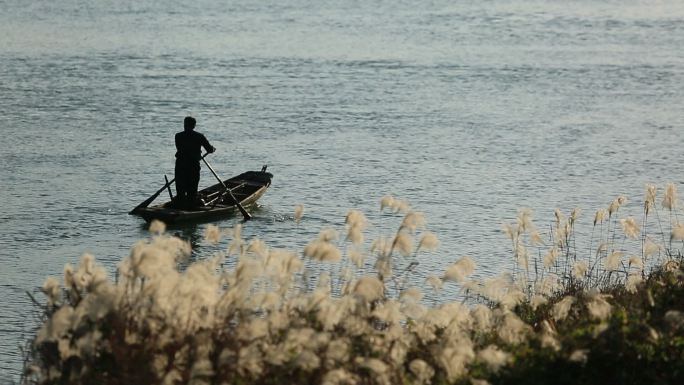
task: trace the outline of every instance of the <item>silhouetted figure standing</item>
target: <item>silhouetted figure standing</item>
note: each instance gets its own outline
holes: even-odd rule
[[[201,150],[202,146],[208,153],[212,153],[216,150],[208,141],[203,134],[194,131],[196,120],[189,116],[184,119],[184,131],[180,132],[175,135],[176,152],[175,179],[178,203],[185,207],[193,207],[196,203],[196,199],[200,177],[200,162],[202,157]]]

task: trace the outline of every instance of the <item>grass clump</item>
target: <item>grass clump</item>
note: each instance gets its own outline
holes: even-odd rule
[[[442,294],[444,285],[457,285],[462,296],[426,305],[423,287],[412,286],[410,276],[418,269],[417,253],[438,247],[437,237],[425,229],[425,218],[400,200],[384,196],[380,208],[403,214],[397,231],[364,247],[364,233],[369,221],[356,209],[348,213],[342,233],[326,228],[300,252],[269,247],[261,240],[243,240],[239,225],[228,232],[231,239],[226,252],[179,269],[191,252],[187,242],[165,234],[163,224],[154,223],[151,238],[138,243],[121,263],[114,280],[87,254],[77,267],[66,266],[62,282],[50,277],[42,288],[47,298],[43,323],[32,342],[24,384],[411,384],[684,383],[684,269],[680,250],[673,247],[682,237],[676,220],[665,230],[649,233],[655,211],[655,188],[648,187],[645,202],[642,222],[617,216],[625,198],[618,198],[595,216],[587,253],[576,246],[575,231],[579,210],[565,217],[558,210],[547,234],[536,231],[530,210],[522,210],[515,223],[503,227],[513,244],[513,273],[477,280],[471,278],[476,267],[473,258],[464,257],[426,280],[425,285]],[[662,206],[676,219],[676,191],[669,185]],[[209,225],[206,232],[206,241],[218,243],[227,231]],[[641,251],[628,258],[630,241]],[[228,268],[224,261],[235,256],[237,262]],[[300,206],[295,219],[300,220],[304,211]]]

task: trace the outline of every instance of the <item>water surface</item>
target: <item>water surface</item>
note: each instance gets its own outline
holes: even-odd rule
[[[422,275],[436,273],[462,255],[473,255],[481,275],[495,275],[513,264],[499,224],[512,219],[519,207],[532,207],[541,226],[548,226],[554,208],[584,208],[584,222],[621,193],[631,198],[630,207],[638,212],[645,183],[684,182],[681,134],[684,128],[684,3],[677,1],[355,1],[173,2],[151,1],[34,1],[2,0],[0,4],[0,125],[4,142],[0,149],[0,264],[1,328],[0,379],[16,379],[22,365],[18,347],[36,324],[26,291],[35,293],[47,275],[59,275],[65,263],[76,263],[83,252],[91,252],[112,271],[133,243],[147,234],[142,220],[126,213],[162,185],[164,174],[173,174],[173,136],[188,113],[198,118],[198,127],[219,151],[208,159],[224,178],[266,164],[276,177],[243,235],[265,239],[272,246],[299,249],[324,226],[341,227],[348,208],[362,209],[373,223],[367,238],[389,233],[399,225],[399,217],[379,213],[379,198],[388,193],[407,200],[426,215],[429,230],[436,232],[442,243],[438,252],[419,255],[421,266],[414,283],[422,284]],[[201,242],[204,224],[178,230],[196,241],[195,254],[200,259],[221,249]],[[298,226],[292,219],[295,204],[305,205],[305,218]],[[228,219],[217,224],[232,227],[238,219]],[[213,182],[205,169],[201,185]]]

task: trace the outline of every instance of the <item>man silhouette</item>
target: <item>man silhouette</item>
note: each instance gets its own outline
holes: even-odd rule
[[[187,116],[184,120],[184,131],[178,132],[175,136],[175,143],[177,150],[176,154],[175,175],[175,179],[178,203],[184,207],[192,207],[196,204],[196,200],[200,175],[201,148],[203,147],[208,153],[212,153],[216,150],[208,141],[204,135],[195,131],[196,121],[193,117]]]

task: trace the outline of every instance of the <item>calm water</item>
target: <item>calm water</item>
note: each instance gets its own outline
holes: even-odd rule
[[[76,263],[83,252],[91,252],[112,271],[131,245],[147,233],[142,221],[125,213],[163,184],[163,174],[173,174],[173,136],[188,113],[198,117],[198,127],[219,150],[208,159],[223,177],[267,164],[275,179],[253,221],[245,224],[244,236],[264,238],[270,245],[299,249],[324,226],[341,226],[348,208],[365,211],[373,225],[367,237],[390,233],[400,219],[379,213],[379,198],[388,193],[402,198],[427,215],[429,229],[437,233],[442,243],[439,252],[421,256],[421,273],[438,272],[462,254],[475,257],[482,275],[498,273],[512,266],[500,225],[523,206],[533,208],[540,223],[552,218],[552,209],[585,208],[585,220],[619,194],[626,194],[639,208],[644,183],[684,182],[684,109],[684,3],[679,0],[647,1],[320,1],[96,1],[0,0],[0,125],[4,142],[0,147],[0,298],[0,380],[16,379],[21,365],[18,347],[36,324],[26,291],[35,293],[47,275],[59,275],[65,263]],[[178,230],[197,241],[195,252],[199,259],[220,249],[201,243],[203,225]],[[305,204],[305,219],[298,227],[292,220],[294,205]],[[201,185],[212,182],[205,169]],[[232,227],[235,218],[218,223]]]

